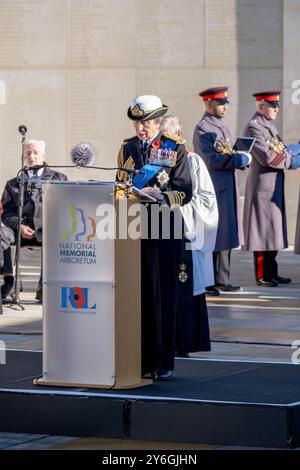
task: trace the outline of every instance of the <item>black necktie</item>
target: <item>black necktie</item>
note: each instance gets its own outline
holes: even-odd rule
[[[142,141],[142,152],[143,158],[145,165],[147,162],[147,158],[148,142],[146,141]]]

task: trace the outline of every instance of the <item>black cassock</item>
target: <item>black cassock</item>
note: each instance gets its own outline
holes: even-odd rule
[[[141,239],[141,262],[142,332],[142,368],[144,373],[159,370],[174,370],[174,365],[176,334],[177,273],[178,244],[180,240],[174,240],[172,223],[171,222],[170,239],[163,239],[160,234],[159,239]],[[169,179],[165,187],[161,189],[165,195],[167,204],[171,209],[187,203],[192,199],[192,184],[185,146],[178,142],[174,150],[177,154],[176,164],[172,167],[164,167],[163,169],[168,175]],[[126,162],[131,161],[131,166],[138,170],[147,163],[148,155],[142,153],[140,140],[135,137],[125,141],[120,150],[118,162],[119,167],[126,166]],[[151,225],[151,204],[147,204],[148,220],[148,229]],[[153,186],[158,184],[158,179],[156,175],[148,182],[147,186]],[[153,140],[162,144],[167,138],[159,134]]]
[[[208,315],[205,293],[199,295],[193,296],[193,271],[192,250],[186,250],[186,240],[182,240],[179,248],[179,258],[177,264],[177,294],[178,292],[177,305],[176,332],[176,351],[179,353],[185,353],[201,351],[211,351]]]

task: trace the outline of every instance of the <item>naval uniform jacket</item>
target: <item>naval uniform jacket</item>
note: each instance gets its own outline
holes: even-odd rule
[[[192,197],[192,182],[185,147],[178,139],[178,144],[175,149],[177,153],[177,159],[174,167],[163,167],[169,177],[168,185],[161,190],[164,193],[167,205],[171,208],[179,207],[189,202]],[[119,152],[118,159],[118,166],[131,168],[140,169],[147,163],[147,157],[149,154],[150,149],[145,156],[143,154],[141,150],[141,140],[137,136],[125,140]],[[160,133],[155,137],[154,141],[165,142],[168,138]],[[155,186],[158,182],[156,174],[149,182],[146,186]],[[125,178],[120,171],[117,178],[121,181]],[[153,142],[149,145],[151,146]]]
[[[232,146],[232,137],[230,131],[225,125],[223,119],[212,115],[206,112],[196,126],[194,131],[193,142],[195,152],[203,158],[211,177],[216,194],[219,214],[219,221],[215,248],[215,252],[234,248],[243,243],[243,234],[239,190],[235,173],[235,169],[242,169],[242,159],[240,154],[230,154],[218,152],[215,147],[215,142],[220,139],[227,139]]]
[[[251,251],[275,251],[285,249],[288,245],[287,236],[286,215],[284,189],[284,169],[289,168],[291,163],[291,154],[283,152],[275,152],[270,146],[268,142],[271,138],[276,138],[281,141],[276,128],[272,122],[257,112],[247,125],[244,131],[244,136],[255,137],[256,141],[251,152],[253,157],[252,163],[247,177],[245,193],[244,220],[244,224],[245,244],[243,249]]]
[[[182,240],[160,239],[141,239],[141,285],[136,288],[141,289],[142,307],[141,311],[142,329],[142,364],[143,372],[152,372],[156,370],[173,370],[176,340],[176,314],[177,292],[177,268],[178,246]],[[163,190],[167,205],[171,208],[179,207],[189,202],[192,197],[192,182],[186,153],[184,145],[179,143],[174,150],[177,154],[176,164],[171,168],[166,167],[162,168],[168,173],[169,181]],[[137,137],[125,140],[119,152],[118,167],[141,169],[146,162],[148,155],[144,156],[141,150],[141,141]],[[163,143],[168,138],[158,133],[154,140]],[[148,186],[153,186],[158,183],[157,174],[148,182]],[[124,176],[120,171],[117,178],[122,181]]]
[[[6,183],[2,196],[3,213],[2,217],[3,223],[15,231],[17,230],[18,222],[18,212],[19,190],[19,178],[15,177]],[[26,189],[28,181],[27,175],[25,173],[24,200],[22,215],[22,224],[26,225],[35,230],[34,220],[35,210],[35,203],[31,193]],[[41,177],[42,182],[43,181],[59,180],[64,181],[68,179],[63,173],[52,171],[46,164]]]

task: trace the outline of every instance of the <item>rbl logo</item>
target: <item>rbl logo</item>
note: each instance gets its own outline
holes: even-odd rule
[[[73,287],[61,287],[61,308],[65,308],[82,309],[87,309],[92,310],[96,309],[96,302],[93,306],[89,306],[89,288]]]

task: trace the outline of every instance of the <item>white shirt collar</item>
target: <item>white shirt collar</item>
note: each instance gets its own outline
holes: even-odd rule
[[[36,175],[35,175],[33,170],[27,170],[27,174],[29,179],[33,177],[34,176],[36,176],[41,177],[43,173],[44,169],[45,168],[40,168],[39,170],[38,168]]]
[[[151,139],[147,140],[148,145],[151,144],[152,141],[158,136],[159,132],[159,130]]]

